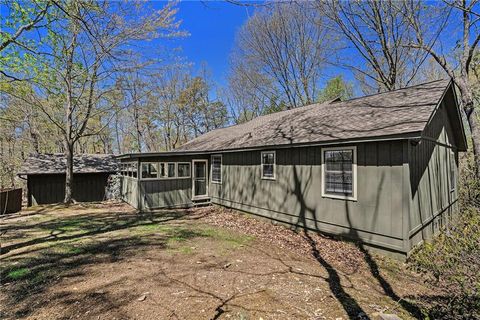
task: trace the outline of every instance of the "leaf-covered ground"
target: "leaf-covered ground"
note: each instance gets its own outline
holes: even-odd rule
[[[376,256],[353,244],[326,238],[312,233],[296,232],[231,211],[213,207],[139,214],[125,204],[108,203],[87,205],[38,207],[1,218],[0,291],[0,318],[60,319],[298,319],[377,318],[380,313],[395,314],[402,318],[421,317],[421,310],[415,303],[416,296],[436,295],[435,288],[427,287],[419,276],[407,270],[402,263]]]

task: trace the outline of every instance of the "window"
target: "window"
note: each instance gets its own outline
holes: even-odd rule
[[[344,199],[356,200],[356,147],[345,147],[343,148],[326,148],[322,149],[322,196]]]
[[[168,164],[168,169],[167,176],[170,177],[175,177],[176,175],[175,168],[176,170],[175,163],[168,163],[167,166]]]
[[[132,173],[132,177],[137,178],[138,167],[137,166],[137,162],[133,162],[132,164],[131,162]]]
[[[222,156],[223,155],[212,155],[211,160],[211,176],[212,182],[217,183],[221,183],[222,179],[221,178]]]
[[[189,178],[190,176],[191,169],[190,168],[190,163],[178,163],[177,166],[177,174],[178,178]]]
[[[450,191],[453,192],[456,190],[456,184],[457,180],[456,175],[456,165],[455,154],[451,149],[450,152],[450,158],[449,156],[450,163],[449,168],[450,166]]]
[[[159,166],[160,177],[163,178],[173,178],[176,176],[175,167],[175,163],[160,163]]]
[[[141,178],[144,179],[153,179],[158,178],[158,167],[157,163],[153,163],[147,162],[149,163],[141,163]]]
[[[262,178],[265,179],[275,179],[275,152],[273,151],[264,151],[266,152],[261,152],[261,162]]]

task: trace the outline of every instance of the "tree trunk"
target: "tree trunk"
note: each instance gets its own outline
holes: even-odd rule
[[[67,204],[71,204],[73,201],[72,193],[73,179],[73,149],[74,145],[72,140],[67,138],[65,142],[65,147],[66,167],[66,171],[65,190],[65,194],[64,203]]]
[[[472,147],[474,156],[476,172],[477,177],[480,179],[480,125],[480,121],[478,111],[476,108],[467,109],[466,107],[466,111],[468,122],[470,127],[472,138]]]

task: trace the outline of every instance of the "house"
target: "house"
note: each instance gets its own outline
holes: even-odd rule
[[[349,100],[312,105],[262,116],[245,123],[212,131],[194,139],[172,152],[124,154],[120,156],[123,179],[122,192],[124,200],[141,210],[189,206],[205,201],[268,218],[272,220],[337,236],[360,240],[368,246],[404,259],[415,244],[430,237],[449,220],[456,207],[457,199],[458,152],[466,151],[467,144],[454,85],[450,80],[440,80],[393,91]]]
[[[28,206],[43,204],[49,204],[63,202],[65,195],[65,184],[66,160],[64,154],[59,153],[57,154],[38,154],[32,155],[26,159],[18,174],[20,177],[24,177],[27,181],[27,196]],[[105,192],[109,176],[116,173],[118,169],[118,161],[112,154],[78,154],[74,156],[73,169],[73,180],[72,195],[75,200],[81,202],[86,202],[101,201],[105,199]]]

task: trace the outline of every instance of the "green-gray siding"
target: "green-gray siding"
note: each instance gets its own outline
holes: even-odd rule
[[[208,177],[208,195],[213,203],[240,210],[277,221],[326,233],[360,240],[366,244],[404,258],[416,244],[431,237],[450,217],[456,208],[457,190],[452,190],[450,160],[452,156],[456,182],[458,169],[458,148],[465,150],[463,136],[457,132],[461,125],[454,107],[453,94],[449,95],[433,115],[419,139],[408,138],[396,140],[351,143],[336,146],[355,146],[357,151],[357,192],[355,200],[335,199],[322,196],[322,146],[276,147],[253,150],[217,153],[222,155],[221,183],[212,183]],[[124,177],[123,191],[125,200],[141,210],[192,205],[192,178],[174,179],[140,180]],[[138,161],[179,162],[192,163],[192,159],[206,159],[211,170],[211,154],[193,155],[146,157],[139,155]],[[261,151],[276,151],[275,180],[261,179]]]
[[[454,164],[454,173],[458,172],[458,155],[455,142],[453,129],[444,104],[442,104],[424,132],[425,139],[421,140],[420,144],[409,148],[409,163],[411,184],[410,195],[411,203],[408,238],[410,248],[422,241],[430,239],[439,229],[442,225],[446,224],[455,210],[458,197],[458,190],[451,185],[450,172],[450,163]],[[454,161],[449,161],[452,156]],[[456,174],[453,179],[457,180]]]
[[[65,193],[65,174],[39,174],[37,175],[28,175],[27,180],[28,178],[28,205],[50,204],[63,202]],[[105,190],[110,173],[83,173],[81,174],[74,174],[72,191],[74,200],[81,202],[102,201],[105,197]]]
[[[276,150],[277,163],[275,180],[261,180],[260,151],[254,151],[223,154],[222,184],[210,184],[210,196],[214,203],[246,211],[275,220],[324,232],[363,240],[367,243],[400,252],[404,251],[403,234],[403,218],[407,209],[402,197],[404,182],[404,173],[407,156],[403,141],[357,143],[357,163],[358,193],[356,201],[348,201],[323,197],[321,191],[321,147],[309,147],[280,149]]]
[[[131,205],[141,210],[145,210],[165,208],[184,207],[189,207],[193,205],[192,198],[192,178],[177,178],[140,180],[130,177],[122,177],[122,199]],[[208,160],[208,165],[210,157],[207,155],[201,155],[199,156],[180,156],[158,157],[141,158],[140,162],[163,162],[190,163],[192,167],[192,160]],[[208,168],[207,170],[207,176],[209,176]]]
[[[121,190],[121,195],[123,200],[135,208],[138,208],[138,182],[136,179],[129,177],[122,177]]]
[[[191,178],[182,178],[180,179],[150,180],[140,181],[140,206],[145,209],[162,208],[184,207],[188,207],[192,205],[192,182]]]

